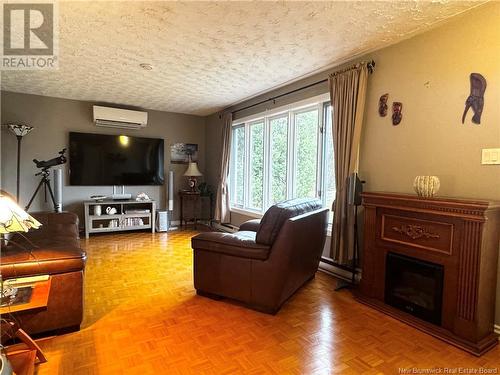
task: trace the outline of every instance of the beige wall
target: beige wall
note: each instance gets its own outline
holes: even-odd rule
[[[169,163],[170,157],[170,145],[179,142],[198,143],[200,157],[199,164],[201,172],[205,172],[205,121],[203,117],[148,110],[148,126],[141,130],[117,130],[96,127],[92,120],[92,105],[96,103],[1,91],[1,123],[18,122],[29,124],[36,128],[22,140],[21,183],[21,205],[26,205],[39,179],[33,175],[38,171],[33,162],[33,158],[44,160],[57,156],[57,152],[68,145],[68,136],[70,131],[77,131],[94,133],[136,135],[146,137],[163,138],[165,143],[165,176],[167,179],[169,169],[175,172],[175,191],[186,185],[186,180],[182,175],[187,165]],[[1,154],[2,188],[12,193],[16,191],[16,138],[5,128],[2,132]],[[82,202],[94,194],[112,194],[112,188],[107,186],[89,187],[69,186],[66,178],[63,194],[64,208],[82,215]],[[166,190],[166,186],[142,186],[126,187],[126,192],[134,194],[144,191],[159,203],[159,208],[165,208]],[[43,194],[39,194],[32,207],[32,211],[50,209],[51,206],[44,203]],[[176,199],[174,219],[178,219],[178,203]],[[67,164],[62,167],[67,171]]]
[[[441,181],[440,195],[495,199],[500,201],[500,166],[484,166],[480,164],[482,148],[500,147],[500,3],[495,3],[481,8],[437,29],[371,55],[378,65],[376,71],[371,78],[367,98],[364,133],[361,148],[360,172],[366,180],[368,189],[401,192],[412,192],[412,183],[415,175],[438,175]],[[470,88],[469,78],[470,72],[480,72],[488,82],[481,125],[472,124],[470,110],[465,125],[461,125],[461,117]],[[391,101],[401,101],[403,105],[403,121],[398,127],[392,126],[389,118],[382,118],[377,115],[378,97],[387,92]]]
[[[412,183],[415,176],[431,174],[439,176],[441,183],[440,195],[449,196],[500,200],[500,166],[484,166],[480,164],[481,148],[500,147],[500,3],[496,2],[480,7],[428,32],[365,56],[365,60],[373,58],[376,62],[375,73],[369,77],[364,127],[360,155],[360,174],[367,182],[365,190],[412,193]],[[470,88],[468,75],[472,72],[481,73],[488,82],[481,125],[472,125],[470,119],[472,114],[470,110],[465,125],[461,125],[461,117]],[[401,101],[403,105],[403,119],[400,125],[395,127],[391,123],[390,114],[385,118],[378,117],[378,98],[385,93],[389,93],[389,101]],[[266,94],[231,109],[236,109],[261,100],[326,78],[329,72],[323,72],[294,84]],[[207,159],[215,158],[220,151],[220,140],[207,137]],[[303,92],[285,100],[294,101],[327,91],[327,86],[323,84],[315,87],[314,92]],[[216,117],[212,116],[207,128],[207,134],[221,127]],[[497,289],[497,324],[500,324],[500,285]],[[232,214],[232,222],[240,224],[246,217]],[[274,106],[266,103],[250,111],[257,112]],[[217,174],[212,170],[208,177],[215,182]],[[276,102],[276,106],[285,104],[284,100]],[[250,114],[248,110],[238,116]]]

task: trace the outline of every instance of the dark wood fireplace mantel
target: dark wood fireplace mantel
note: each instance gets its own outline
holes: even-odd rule
[[[500,204],[486,201],[443,198],[421,198],[410,195],[383,193],[363,193],[364,219],[364,248],[362,266],[362,277],[356,297],[361,301],[430,334],[477,355],[481,355],[498,343],[497,336],[493,331],[500,229]],[[444,268],[442,315],[441,325],[436,325],[422,320],[409,313],[385,304],[385,279],[386,259],[389,252],[440,265]]]

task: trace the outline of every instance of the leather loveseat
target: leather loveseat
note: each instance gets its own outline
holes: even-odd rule
[[[261,221],[252,220],[240,226],[240,231],[232,234],[217,232],[204,232],[192,238],[192,247],[194,251],[194,285],[198,294],[214,298],[226,297],[237,300],[254,309],[275,315],[287,299],[309,280],[313,278],[318,268],[325,241],[328,209],[323,207],[319,200],[311,199],[293,199],[275,205],[268,209]]]
[[[62,213],[33,213],[32,216],[43,224],[40,228],[24,234],[33,245],[17,234],[11,239],[25,248],[23,249],[12,244],[2,248],[0,271],[4,280],[15,278],[43,275],[50,275],[51,281],[47,309],[38,311],[16,313],[15,318],[23,329],[30,334],[55,331],[65,332],[79,329],[83,316],[83,284],[86,255],[85,251],[80,248],[77,215],[67,212]]]

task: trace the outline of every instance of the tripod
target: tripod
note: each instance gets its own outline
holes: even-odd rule
[[[28,211],[32,203],[43,184],[44,188],[45,202],[47,202],[47,190],[49,191],[53,206],[56,213],[58,208],[55,199],[50,183],[49,175],[50,175],[49,167],[47,168],[42,168],[41,172],[35,174],[35,176],[41,176],[41,179],[36,189],[28,203],[25,208],[25,211]]]

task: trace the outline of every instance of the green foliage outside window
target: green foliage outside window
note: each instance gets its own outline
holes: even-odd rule
[[[296,197],[316,197],[316,191],[317,155],[318,119],[318,112],[316,109],[311,111],[299,113],[295,115],[296,161]]]
[[[264,122],[250,125],[250,158],[251,156],[250,165],[250,202],[252,207],[255,208],[261,209],[263,205],[263,191],[264,145]]]
[[[288,141],[288,116],[276,118],[270,120],[270,142],[271,164],[270,183],[272,204],[285,200],[287,195],[287,163]]]
[[[244,127],[240,127],[233,130],[234,153],[235,163],[234,167],[235,189],[235,202],[240,205],[244,204],[245,163],[245,131]]]

